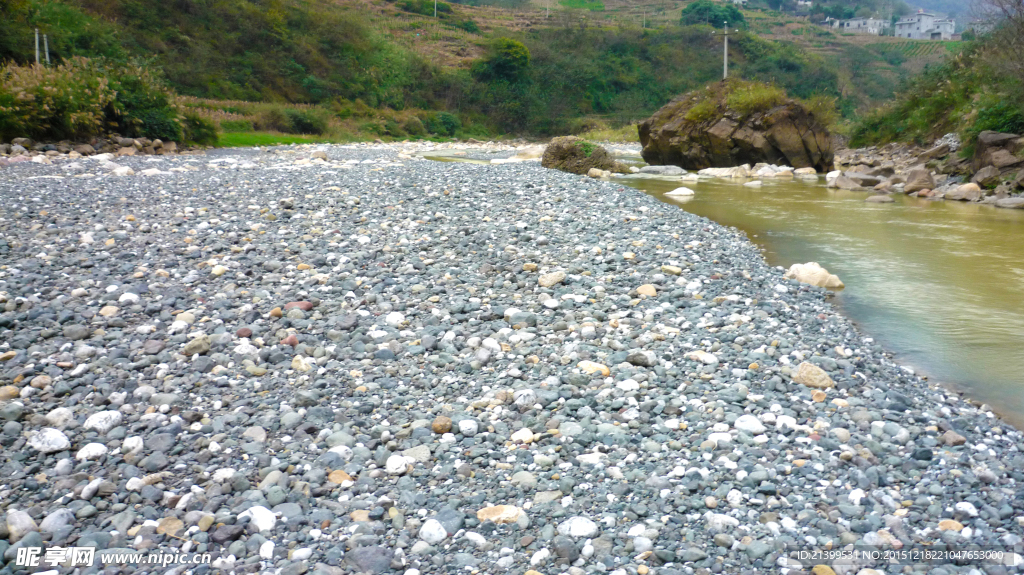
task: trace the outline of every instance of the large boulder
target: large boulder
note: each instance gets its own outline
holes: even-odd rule
[[[790,99],[769,100],[760,108],[755,107],[740,111],[730,108],[730,94],[744,86],[739,82],[723,81],[704,90],[693,92],[677,97],[639,125],[643,159],[649,164],[674,165],[693,170],[761,163],[790,165],[796,168],[813,168],[824,173],[832,168],[834,156],[832,139],[827,129],[804,107]]]
[[[843,283],[836,275],[832,274],[815,262],[810,262],[803,264],[794,264],[784,273],[784,278],[789,279],[794,279],[799,282],[831,289],[840,289],[845,287]]]
[[[975,172],[987,166],[994,166],[1003,171],[1017,166],[1024,165],[1024,159],[1020,155],[1024,148],[1024,138],[1016,134],[983,131],[978,135],[973,160],[973,168]]]
[[[614,160],[608,152],[602,147],[574,136],[553,138],[545,149],[541,159],[542,166],[581,175],[586,175],[593,169],[621,173],[629,173],[628,167],[621,163]]]
[[[923,190],[935,188],[935,182],[930,172],[927,168],[920,167],[909,170],[906,175],[906,184],[903,191],[907,194]]]

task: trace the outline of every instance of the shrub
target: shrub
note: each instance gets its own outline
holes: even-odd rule
[[[838,123],[841,117],[837,105],[837,98],[823,95],[818,95],[806,100],[800,101],[801,105],[823,125],[830,129]]]
[[[183,117],[182,128],[183,138],[186,143],[211,146],[216,145],[218,139],[216,127],[213,123],[193,113],[186,113]]]
[[[756,83],[746,83],[734,87],[727,97],[726,102],[729,108],[745,116],[766,111],[784,102],[786,98],[783,90],[775,86]]]
[[[285,112],[291,126],[293,133],[306,134],[321,134],[325,132],[327,128],[327,120],[319,113],[315,110],[300,110],[288,109]]]
[[[109,65],[100,61],[76,57],[52,67],[7,65],[0,69],[0,139],[25,136],[41,140],[85,140],[113,129],[126,136],[143,136],[171,141],[182,140],[183,127],[177,111],[171,101],[171,94],[158,77],[136,65]]]
[[[415,116],[411,116],[401,123],[401,128],[411,136],[419,137],[424,136],[427,132],[423,124],[419,118]]]
[[[684,117],[685,120],[695,123],[702,123],[716,116],[717,108],[717,104],[713,98],[705,98],[698,102],[688,110]]]
[[[285,111],[279,107],[274,106],[264,109],[257,113],[254,123],[255,129],[262,131],[275,131],[285,133],[290,133],[292,129],[291,121]]]

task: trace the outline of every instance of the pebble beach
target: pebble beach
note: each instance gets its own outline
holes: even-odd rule
[[[0,167],[0,572],[353,574],[682,575],[719,573],[992,575],[1021,572],[1010,555],[987,561],[963,558],[895,563],[828,552],[975,549],[1024,553],[1024,437],[989,410],[916,375],[834,310],[825,290],[782,278],[745,235],[615,183],[545,169],[536,161],[483,164],[436,162],[416,156],[430,145],[360,144],[218,151],[205,155],[61,158]],[[100,552],[210,553],[210,564],[166,566],[15,566],[19,547],[95,547]]]

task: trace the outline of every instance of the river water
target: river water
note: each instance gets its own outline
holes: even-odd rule
[[[710,180],[693,183],[646,178],[620,177],[614,182],[641,190],[679,208],[741,230],[760,247],[769,264],[781,266],[815,261],[840,277],[847,287],[835,294],[834,303],[868,335],[896,354],[900,362],[931,378],[990,406],[1012,424],[1024,430],[1024,229],[1024,210],[1009,210],[962,202],[932,201],[895,194],[892,204],[865,203],[866,193],[826,189],[824,180],[764,180],[761,188],[744,187],[741,180]],[[696,192],[691,198],[669,198],[663,194],[683,185]]]

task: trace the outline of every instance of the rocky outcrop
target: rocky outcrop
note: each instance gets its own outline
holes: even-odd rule
[[[649,164],[675,165],[688,169],[699,169],[761,163],[789,165],[795,168],[812,168],[824,172],[832,168],[834,154],[832,140],[828,131],[814,116],[795,101],[789,100],[765,110],[744,115],[729,109],[726,103],[727,84],[721,83],[711,91],[692,92],[676,98],[639,125],[643,159]],[[707,101],[712,98],[716,107],[708,114],[689,113],[698,104],[705,110],[711,108]]]
[[[605,148],[573,136],[553,138],[545,149],[541,158],[541,165],[546,168],[555,169],[581,175],[588,175],[592,170],[596,170],[620,173],[629,173],[628,167],[621,163],[614,160]]]

